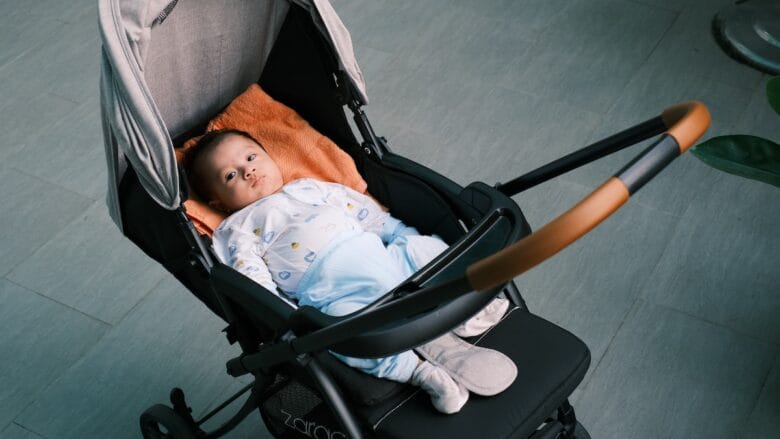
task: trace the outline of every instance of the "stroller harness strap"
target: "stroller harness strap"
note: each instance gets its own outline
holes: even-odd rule
[[[674,159],[689,149],[708,129],[710,122],[710,115],[705,105],[696,101],[688,101],[667,108],[661,116],[668,131],[655,143],[641,153],[618,173],[568,211],[559,216],[532,234],[512,245],[469,266],[466,271],[467,281],[476,290],[485,290],[506,282],[532,268],[563,249],[594,228],[626,202],[630,197]]]

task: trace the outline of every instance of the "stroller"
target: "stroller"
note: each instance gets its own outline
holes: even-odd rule
[[[171,405],[155,404],[139,417],[144,438],[214,438],[222,436],[257,409],[271,434],[283,438],[414,437],[423,433],[435,437],[588,438],[567,399],[584,377],[591,357],[584,343],[569,332],[529,312],[512,279],[555,254],[596,226],[701,136],[709,125],[709,112],[700,102],[687,102],[670,107],[659,116],[582,149],[506,183],[490,186],[478,181],[463,187],[427,168],[392,152],[386,139],[375,134],[362,108],[368,101],[361,72],[356,64],[348,32],[326,0],[228,0],[221,2],[197,2],[190,0],[99,0],[99,24],[102,41],[101,109],[109,175],[108,206],[119,229],[148,255],[158,261],[225,322],[228,342],[240,344],[242,355],[227,361],[227,372],[234,377],[252,375],[252,383],[200,420],[193,419],[182,390],[171,391]],[[306,306],[296,307],[216,260],[207,238],[196,231],[183,206],[189,190],[174,157],[174,147],[203,132],[208,120],[253,82],[274,98],[295,110],[316,129],[349,154],[368,186],[368,192],[400,219],[425,234],[439,234],[451,247],[372,305],[345,317],[332,317]],[[469,342],[501,351],[517,363],[518,377],[506,391],[492,398],[472,398],[457,415],[436,414],[425,394],[410,386],[378,379],[352,369],[329,355],[328,350],[355,357],[380,357],[404,351],[440,336],[478,312],[500,293],[513,304],[496,327]],[[534,233],[511,196],[592,161],[659,134],[659,139],[577,205]],[[215,431],[203,431],[203,423],[248,391],[244,405]],[[355,133],[344,109],[350,109]]]

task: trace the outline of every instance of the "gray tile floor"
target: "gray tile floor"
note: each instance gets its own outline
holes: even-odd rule
[[[0,2],[0,199],[0,277],[0,438],[138,438],[137,415],[151,404],[165,401],[170,386],[183,386],[199,414],[241,385],[224,375],[224,360],[237,352],[219,335],[223,325],[180,285],[121,236],[107,217],[103,202],[105,171],[98,114],[98,41],[95,0]],[[780,120],[769,107],[762,91],[769,77],[731,60],[718,49],[709,33],[709,20],[729,0],[481,0],[435,0],[413,1],[339,0],[332,2],[351,32],[367,80],[372,122],[396,150],[462,183],[503,181],[583,145],[658,114],[666,105],[695,98],[708,104],[714,120],[709,135],[748,133],[780,140]],[[611,219],[560,255],[517,280],[532,310],[580,335],[593,350],[591,370],[572,398],[583,422],[596,438],[775,438],[780,427],[780,237],[776,226],[780,213],[780,189],[720,173],[687,155],[672,165]],[[624,152],[516,197],[534,227],[545,223],[619,168],[634,152]],[[257,415],[228,437],[268,437]]]

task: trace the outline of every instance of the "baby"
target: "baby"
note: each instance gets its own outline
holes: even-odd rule
[[[349,314],[372,303],[448,247],[437,237],[423,236],[386,212],[371,198],[342,185],[305,178],[284,184],[279,167],[260,145],[243,131],[227,130],[208,133],[201,138],[188,157],[187,170],[192,188],[213,207],[231,215],[216,229],[213,238],[214,249],[222,261],[274,293],[279,288],[285,296],[301,305],[310,305],[329,315],[339,316]],[[420,386],[428,393],[435,408],[444,413],[457,413],[468,400],[469,391],[453,379],[443,368],[421,359],[411,350],[388,357],[373,359],[353,358],[335,354],[344,363],[378,377]],[[478,316],[460,330],[467,332],[487,320]]]

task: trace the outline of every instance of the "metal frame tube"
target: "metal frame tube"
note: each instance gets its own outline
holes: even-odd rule
[[[666,128],[662,117],[658,116],[607,138],[585,147],[516,178],[506,183],[497,185],[496,188],[507,196],[512,196],[565,173],[633,145],[641,141],[665,132]]]

